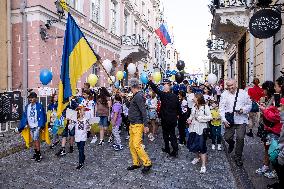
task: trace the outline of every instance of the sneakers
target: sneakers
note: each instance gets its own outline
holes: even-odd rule
[[[55,154],[58,156],[62,156],[66,155],[65,149],[59,149],[61,150],[57,153]]]
[[[263,165],[263,166],[255,171],[255,173],[261,175],[266,173],[269,169],[269,167],[265,165]]]
[[[78,170],[82,169],[84,166],[84,164],[80,164],[75,168]]]
[[[144,167],[141,172],[143,173],[141,174],[145,174],[149,173],[150,169],[151,170],[152,165],[148,165],[150,166],[144,166]]]
[[[113,138],[112,135],[111,135],[108,140],[108,143],[112,143],[113,142]]]
[[[206,167],[204,166],[202,166],[200,170],[201,175],[202,174],[206,173]]]
[[[130,136],[128,134],[125,139],[125,140],[129,140],[130,138]]]
[[[255,137],[254,136],[252,132],[248,132],[247,135],[247,136],[251,137]]]
[[[31,158],[31,160],[35,160],[37,156],[37,154],[35,152]]]
[[[113,144],[112,147],[114,148],[118,145],[115,144]]]
[[[42,159],[42,157],[40,153],[37,155],[36,154],[36,158],[35,161],[40,162]]]
[[[100,140],[99,144],[97,145],[102,146],[104,144],[104,140]]]
[[[152,143],[155,139],[155,138],[153,134],[151,132],[148,136],[149,139]]]
[[[138,165],[133,165],[129,167],[126,169],[130,171],[137,169],[138,169],[142,166]]]
[[[217,150],[220,151],[222,150],[221,144],[218,144]]]
[[[74,151],[74,150],[73,146],[70,146],[69,153],[73,153]]]
[[[274,170],[270,172],[267,172],[263,175],[266,177],[270,179],[274,179],[277,178],[277,174],[275,170]]]
[[[118,151],[123,150],[123,146],[121,145],[116,145],[114,148],[115,151]]]
[[[195,165],[196,164],[200,161],[200,158],[194,158],[191,163],[191,164]]]
[[[215,150],[216,148],[215,144],[212,144],[212,150]]]
[[[96,143],[97,139],[97,136],[94,136],[91,141],[90,143],[92,144]]]

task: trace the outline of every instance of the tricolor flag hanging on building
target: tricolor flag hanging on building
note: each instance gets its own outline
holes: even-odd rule
[[[61,116],[69,101],[69,98],[76,95],[76,86],[77,82],[86,71],[91,68],[94,63],[96,63],[98,56],[93,50],[86,39],[79,27],[69,12],[68,16],[65,33],[62,59],[61,71],[59,87],[58,102],[57,117]]]
[[[169,43],[171,43],[171,39],[169,34],[164,24],[163,24],[156,30],[155,31],[155,32],[159,37],[164,46],[165,46]]]

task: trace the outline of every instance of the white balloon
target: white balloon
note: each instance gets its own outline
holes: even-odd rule
[[[110,60],[107,59],[103,61],[103,64],[102,64],[105,69],[108,73],[110,72],[112,68],[112,64]]]
[[[208,83],[212,85],[214,85],[217,81],[217,76],[215,74],[211,73],[208,75]]]
[[[135,64],[131,63],[129,64],[127,69],[128,69],[129,74],[134,74],[136,72],[136,68]]]

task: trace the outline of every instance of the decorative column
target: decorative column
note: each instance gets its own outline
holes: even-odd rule
[[[272,81],[273,79],[273,47],[273,37],[271,37],[269,38],[264,40],[264,67],[263,65],[264,73],[264,81],[268,80]]]

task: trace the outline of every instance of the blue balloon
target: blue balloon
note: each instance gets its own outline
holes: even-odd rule
[[[127,72],[126,71],[122,72],[124,73],[124,78],[128,77],[127,76]]]
[[[51,71],[47,69],[44,69],[40,71],[40,80],[43,85],[45,85],[49,84],[52,79],[53,75]]]
[[[144,72],[143,72],[140,77],[140,79],[143,84],[147,84],[148,82],[148,75]]]
[[[119,81],[116,81],[114,84],[115,88],[117,88],[118,90],[119,86]]]

